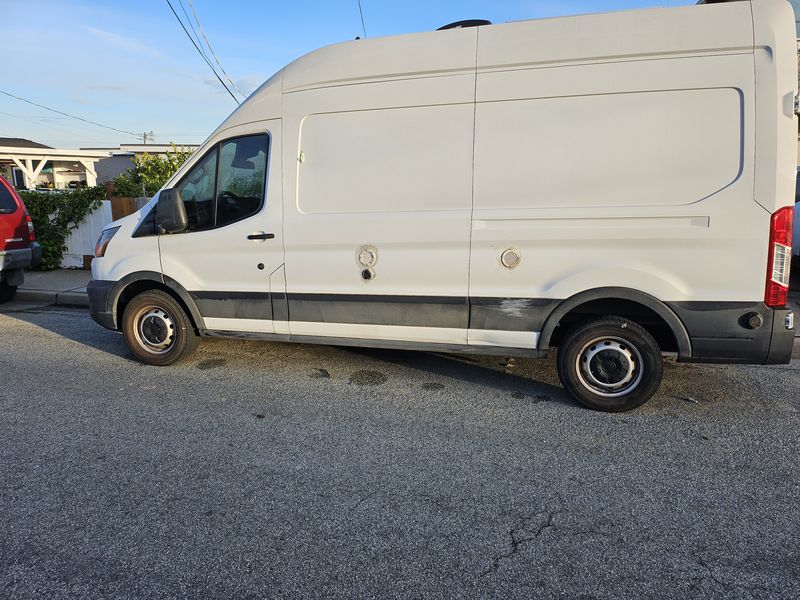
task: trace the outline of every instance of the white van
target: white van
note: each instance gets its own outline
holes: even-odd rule
[[[559,374],[566,389],[585,406],[619,412],[642,404],[659,388],[664,351],[685,362],[788,363],[792,352],[794,317],[787,304],[795,173],[797,68],[793,11],[786,0],[752,0],[489,25],[342,43],[305,55],[272,77],[230,116],[142,211],[110,225],[99,240],[89,290],[93,318],[109,329],[121,330],[132,353],[150,365],[169,365],[193,350],[204,336],[542,357],[556,348]]]

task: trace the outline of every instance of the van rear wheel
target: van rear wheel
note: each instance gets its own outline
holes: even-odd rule
[[[200,339],[196,334],[192,324],[183,308],[168,294],[159,290],[150,290],[135,296],[127,305],[124,312],[122,326],[123,337],[129,349],[140,361],[153,366],[168,366],[193,352],[199,344]]]
[[[567,332],[558,348],[557,359],[558,375],[566,390],[578,401],[591,409],[608,412],[625,412],[639,407],[652,397],[660,385],[663,373],[663,363],[659,346],[650,333],[636,323],[621,317],[607,316],[574,327]]]

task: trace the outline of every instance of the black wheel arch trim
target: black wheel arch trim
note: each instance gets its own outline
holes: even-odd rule
[[[541,331],[539,343],[539,349],[544,350],[550,349],[550,343],[554,332],[563,317],[576,308],[586,303],[597,300],[625,300],[638,303],[653,311],[665,321],[674,335],[677,342],[679,358],[689,358],[692,354],[691,340],[685,326],[678,316],[666,304],[650,294],[629,288],[615,287],[604,287],[581,292],[561,302],[548,316]]]
[[[190,294],[176,280],[153,271],[138,271],[126,275],[115,284],[108,298],[108,311],[112,313],[115,325],[119,329],[120,325],[118,311],[119,300],[123,293],[130,285],[142,281],[152,281],[161,284],[176,294],[189,310],[191,318],[199,331],[205,330],[205,324],[203,318]]]

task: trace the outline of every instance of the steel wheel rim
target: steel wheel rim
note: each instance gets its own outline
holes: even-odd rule
[[[175,343],[176,331],[175,322],[166,310],[159,306],[150,305],[139,309],[134,317],[134,335],[139,346],[150,354],[161,355],[169,351]]]
[[[643,377],[643,362],[641,354],[637,348],[628,341],[621,338],[610,336],[602,336],[593,339],[582,346],[577,356],[576,363],[576,370],[578,378],[582,385],[595,394],[609,398],[616,398],[630,393],[640,385]]]

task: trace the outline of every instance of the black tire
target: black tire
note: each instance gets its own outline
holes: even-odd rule
[[[8,302],[13,299],[15,295],[17,290],[17,286],[13,286],[9,285],[6,281],[0,281],[0,303]]]
[[[608,412],[626,412],[639,407],[652,397],[660,385],[663,373],[663,363],[660,349],[654,338],[640,325],[624,318],[615,316],[606,316],[574,326],[566,333],[558,347],[557,358],[558,374],[563,386],[578,402],[591,409]]]
[[[122,323],[123,337],[129,349],[141,362],[155,366],[168,366],[191,354],[197,347],[200,341],[186,312],[174,298],[165,292],[158,290],[150,290],[142,293],[134,297],[125,308]]]

